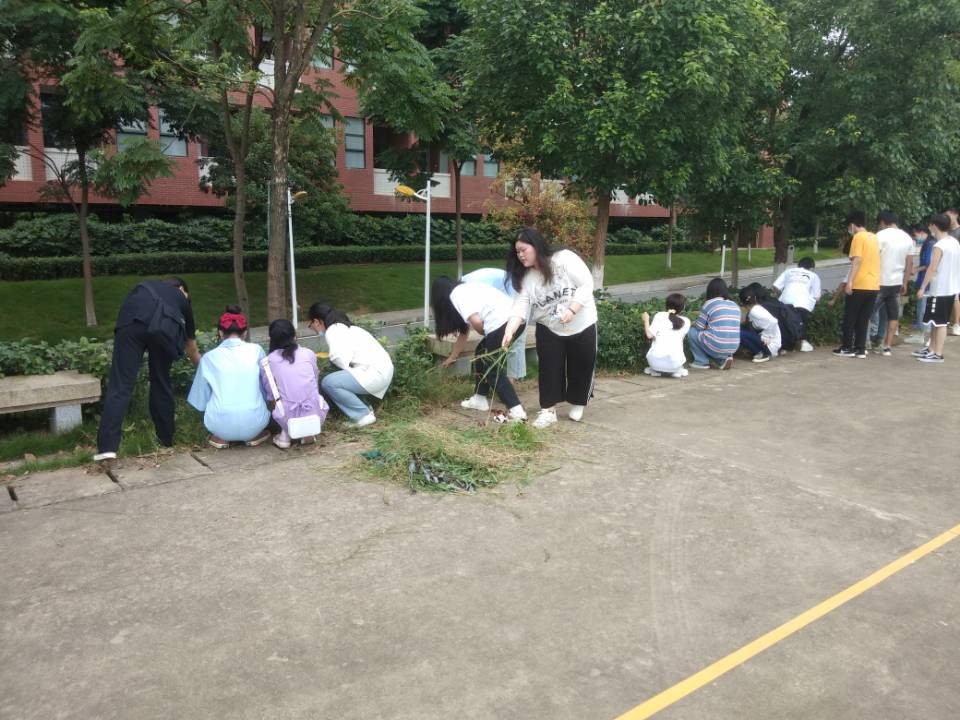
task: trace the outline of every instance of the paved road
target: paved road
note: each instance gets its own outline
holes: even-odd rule
[[[534,481],[475,495],[417,495],[364,478],[354,460],[366,443],[334,443],[294,454],[261,447],[174,457],[159,468],[126,466],[118,474],[127,491],[104,478],[71,472],[22,482],[20,509],[0,503],[0,633],[0,719],[179,718],[389,720],[491,719],[610,720],[863,578],[960,522],[959,453],[951,431],[960,423],[960,388],[952,363],[960,362],[960,338],[949,338],[945,366],[920,365],[897,349],[893,358],[837,359],[822,351],[675,379],[603,377],[583,424],[559,423]],[[656,715],[675,720],[951,719],[960,714],[960,593],[960,540],[953,541]],[[453,424],[476,422],[457,408],[440,418]],[[56,503],[58,494],[94,496]]]

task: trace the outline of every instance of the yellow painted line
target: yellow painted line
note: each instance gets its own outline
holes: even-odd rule
[[[911,564],[960,536],[960,523],[950,529],[863,579],[769,632],[671,687],[652,697],[640,705],[618,717],[617,720],[643,720],[670,706],[798,631],[872,588]]]

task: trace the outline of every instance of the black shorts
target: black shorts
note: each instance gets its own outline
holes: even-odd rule
[[[876,308],[885,307],[888,320],[893,320],[899,318],[900,299],[901,285],[893,286],[881,286],[877,300]]]
[[[923,324],[931,324],[937,327],[946,327],[949,323],[950,315],[953,307],[955,296],[932,296],[927,298],[927,302],[923,319]]]

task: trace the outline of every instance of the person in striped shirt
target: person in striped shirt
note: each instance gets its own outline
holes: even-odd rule
[[[686,337],[693,357],[692,369],[709,369],[711,359],[723,370],[731,369],[733,362],[733,356],[740,346],[740,334],[741,314],[738,305],[729,298],[728,288],[723,279],[718,277],[711,280],[706,289],[706,300],[701,309],[700,314]]]

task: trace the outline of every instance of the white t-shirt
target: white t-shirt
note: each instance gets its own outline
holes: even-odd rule
[[[759,304],[754,304],[748,313],[748,318],[753,327],[758,331],[761,337],[771,354],[776,355],[780,350],[782,343],[781,335],[778,321],[769,311]]]
[[[326,328],[325,337],[329,350],[329,359],[332,364],[350,373],[359,384],[371,395],[382,399],[393,377],[394,369],[391,357],[382,344],[367,331],[355,325],[348,326],[342,323],[336,323]]]
[[[657,372],[672,373],[682,368],[686,360],[683,341],[689,330],[691,324],[688,318],[682,316],[683,326],[678,330],[674,328],[668,312],[657,312],[650,323],[650,331],[655,335],[646,356],[647,362],[651,369]]]
[[[938,248],[943,253],[933,278],[930,282],[925,295],[933,297],[941,297],[954,295],[960,293],[960,242],[954,237],[947,235],[935,243],[934,250]]]
[[[465,282],[454,287],[450,294],[451,302],[464,321],[469,321],[469,317],[475,314],[479,314],[482,322],[484,335],[488,335],[506,324],[509,319],[513,303],[507,295],[488,284],[477,282]]]
[[[904,231],[895,227],[889,227],[878,231],[876,235],[880,251],[880,286],[897,286],[902,285],[906,258],[912,254],[915,246],[913,239]]]
[[[822,293],[820,277],[811,270],[797,267],[786,270],[774,281],[774,287],[781,291],[780,301],[791,306],[805,309],[812,312]]]
[[[547,284],[541,271],[531,268],[524,276],[511,315],[522,318],[530,317],[532,321],[540,323],[559,336],[568,336],[578,334],[597,322],[597,313],[593,295],[593,278],[589,268],[578,255],[568,250],[560,250],[551,255],[552,281]],[[566,308],[574,301],[583,306],[569,323],[561,323],[558,314],[561,309]]]

